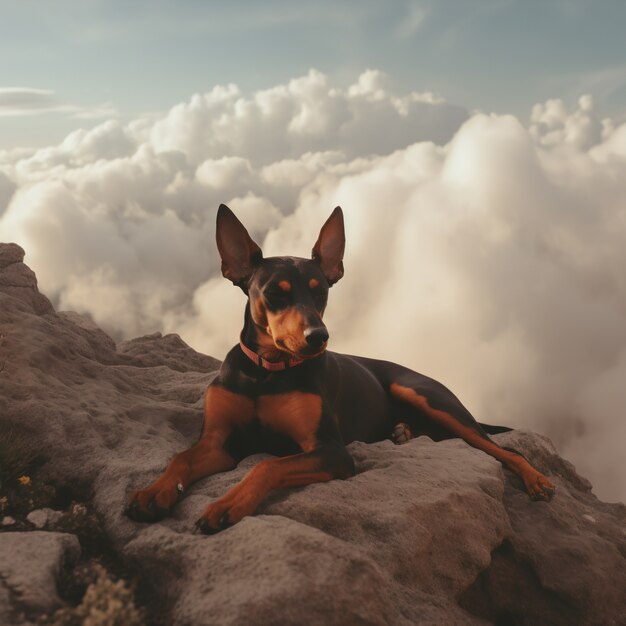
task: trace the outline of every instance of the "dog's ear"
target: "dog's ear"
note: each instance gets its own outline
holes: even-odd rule
[[[319,263],[324,274],[330,285],[338,281],[344,275],[344,270],[342,261],[345,248],[345,236],[343,214],[340,207],[336,207],[321,229],[318,239],[313,248],[312,254],[312,258]]]
[[[251,238],[243,225],[226,205],[222,204],[218,208],[216,227],[216,235],[217,245],[222,261],[221,267],[223,276],[230,280],[245,291],[245,283],[252,273],[255,267],[263,258],[261,249]]]

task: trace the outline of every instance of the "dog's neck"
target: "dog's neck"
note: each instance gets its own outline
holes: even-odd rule
[[[246,306],[244,320],[244,326],[241,335],[241,340],[248,348],[267,361],[272,362],[288,362],[294,359],[290,353],[281,350],[275,345],[271,337],[263,328],[256,324],[252,318],[250,311],[250,304],[248,300]]]

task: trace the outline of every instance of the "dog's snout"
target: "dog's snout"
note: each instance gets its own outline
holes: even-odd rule
[[[314,328],[308,328],[304,331],[304,335],[308,345],[315,348],[319,348],[328,340],[329,336],[328,332],[326,327],[316,327]]]

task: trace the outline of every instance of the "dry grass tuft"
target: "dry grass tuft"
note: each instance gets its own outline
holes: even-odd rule
[[[113,580],[105,568],[97,563],[94,567],[95,573],[95,580],[88,587],[80,604],[75,607],[61,609],[56,612],[52,622],[52,626],[144,626],[145,622],[142,612],[135,604],[133,591],[124,580]]]

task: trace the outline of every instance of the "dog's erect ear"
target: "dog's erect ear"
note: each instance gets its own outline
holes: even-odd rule
[[[313,248],[312,254],[312,258],[318,261],[324,274],[330,285],[338,281],[344,275],[344,270],[342,261],[345,248],[345,236],[343,214],[340,207],[336,207],[331,215],[322,227],[318,239]]]
[[[251,238],[243,225],[226,205],[222,204],[218,208],[216,227],[216,237],[218,249],[222,260],[221,270],[224,276],[245,291],[245,283],[252,273],[255,267],[263,259],[261,249]]]

